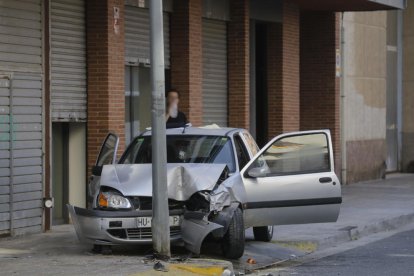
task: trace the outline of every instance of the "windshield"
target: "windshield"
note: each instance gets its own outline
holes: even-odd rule
[[[235,172],[235,164],[231,141],[228,137],[220,136],[190,135],[167,135],[167,163],[197,163],[220,164],[226,164],[231,172]],[[137,137],[131,144],[119,162],[121,164],[143,164],[152,162],[151,145],[151,136],[145,136],[143,137]]]

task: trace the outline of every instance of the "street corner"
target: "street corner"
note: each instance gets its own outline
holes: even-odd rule
[[[213,276],[230,276],[235,275],[233,270],[233,266],[231,262],[227,261],[211,259],[189,259],[184,262],[175,263],[174,261],[169,263],[167,262],[155,262],[153,267],[144,271],[136,273],[130,274],[129,276],[161,275],[194,276],[192,275]]]

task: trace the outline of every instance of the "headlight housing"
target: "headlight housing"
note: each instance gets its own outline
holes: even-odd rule
[[[198,211],[202,210],[206,212],[209,212],[210,202],[210,195],[208,191],[201,191],[194,193],[186,203],[186,206],[189,211]]]
[[[123,196],[119,194],[112,191],[108,191],[104,192],[101,191],[98,196],[98,207],[103,208],[124,209],[131,209],[132,206],[129,200]]]

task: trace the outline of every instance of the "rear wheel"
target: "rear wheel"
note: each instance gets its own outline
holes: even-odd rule
[[[260,227],[253,227],[253,231],[254,237],[256,241],[261,241],[268,242],[272,240],[273,234],[273,226],[264,226]]]
[[[230,223],[227,231],[223,238],[222,247],[223,254],[225,258],[232,259],[237,259],[243,256],[245,243],[245,231],[244,226],[243,215],[241,209],[237,208],[234,212],[233,216]]]

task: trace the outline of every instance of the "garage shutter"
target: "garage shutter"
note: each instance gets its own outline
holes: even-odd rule
[[[85,5],[84,0],[51,0],[51,86],[52,116],[53,121],[86,121],[87,115],[86,109],[87,105],[86,62],[85,15]]]
[[[42,98],[42,41],[41,0],[16,1],[8,0],[0,2],[0,42],[0,82],[0,234],[8,234],[12,231],[15,235],[41,231],[42,217]]]
[[[210,124],[214,123],[224,127],[228,125],[228,99],[227,76],[227,35],[226,22],[217,20],[207,19],[203,19],[203,41],[202,45],[203,57],[203,124]]]
[[[0,83],[0,234],[5,233],[9,233],[10,227],[10,174],[11,176],[10,168],[11,166],[10,159],[10,89],[9,91],[10,80],[5,76],[1,76]]]
[[[136,64],[141,63],[146,64],[150,64],[150,30],[149,9],[141,8],[127,5],[125,8],[125,58],[127,64]],[[164,12],[164,44],[165,66],[168,69],[170,65],[169,28],[169,14]]]

